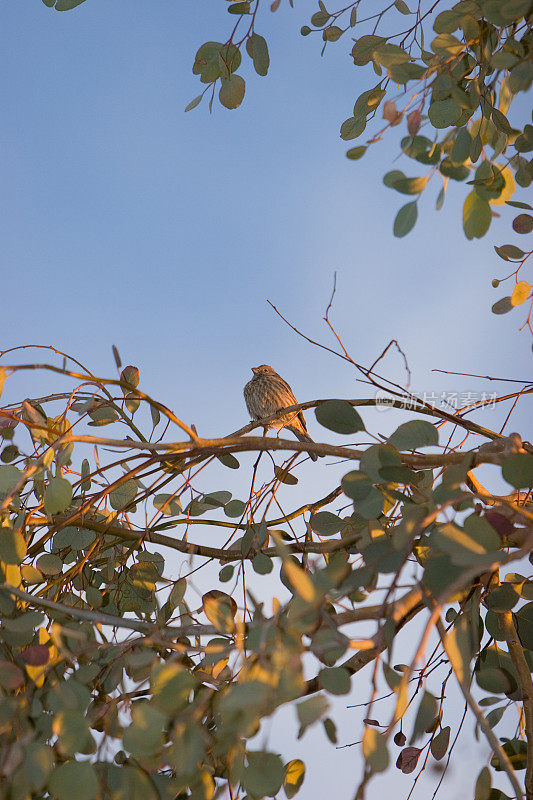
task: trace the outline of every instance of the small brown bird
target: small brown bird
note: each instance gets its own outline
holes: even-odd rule
[[[255,376],[244,386],[244,396],[249,413],[254,420],[259,420],[268,417],[286,407],[296,405],[297,401],[288,383],[269,365],[262,365],[251,369]],[[265,427],[265,433],[267,428],[281,429],[286,428],[292,432],[300,442],[310,442],[314,441],[308,435],[303,411],[290,413],[268,423]],[[308,453],[313,461],[317,461],[317,455],[313,453]]]

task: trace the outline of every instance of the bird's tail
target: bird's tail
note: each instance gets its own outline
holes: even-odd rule
[[[306,434],[301,432],[295,428],[291,426],[287,426],[289,430],[291,430],[299,441],[304,442],[308,442],[315,443],[310,436]],[[317,461],[318,457],[316,453],[309,452],[309,456],[313,461]]]

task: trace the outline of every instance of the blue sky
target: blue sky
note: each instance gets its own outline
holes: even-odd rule
[[[525,379],[532,345],[527,333],[518,334],[521,312],[494,318],[489,307],[507,290],[493,290],[489,279],[505,273],[505,265],[494,253],[492,245],[520,241],[509,235],[512,213],[506,208],[483,241],[467,242],[460,225],[464,188],[451,185],[443,211],[434,212],[437,184],[422,198],[418,226],[402,241],[392,236],[393,216],[406,199],[382,185],[382,174],[398,166],[411,175],[422,173],[405,159],[397,162],[396,132],[357,163],[348,161],[337,130],[359,94],[371,84],[372,74],[352,67],[342,40],[320,59],[320,41],[298,35],[307,13],[284,2],[275,16],[265,11],[255,27],[270,41],[271,71],[262,79],[246,68],[247,94],[241,109],[230,112],[216,104],[211,116],[205,103],[186,115],[183,109],[202,87],[191,71],[195,51],[206,39],[224,40],[232,23],[222,3],[121,0],[88,0],[73,12],[57,13],[36,0],[5,0],[2,11],[0,160],[2,175],[0,231],[3,270],[2,349],[21,344],[51,344],[81,359],[98,374],[113,376],[112,343],[118,346],[124,362],[139,366],[144,390],[164,402],[207,437],[228,432],[248,422],[241,391],[253,365],[269,362],[290,382],[298,398],[369,396],[347,365],[306,343],[289,330],[266,303],[268,297],[297,326],[330,345],[335,344],[322,320],[336,270],[337,292],[332,317],[356,361],[370,364],[392,337],[400,340],[413,372],[412,388],[421,391],[494,391],[486,382],[431,374],[432,367]],[[43,393],[58,383],[47,377],[15,376],[6,391],[7,397]],[[348,799],[354,780],[354,751],[344,751],[339,777]],[[328,785],[318,769],[313,790],[307,786],[302,799],[312,800]],[[391,357],[389,377],[403,378],[400,359]],[[497,427],[503,413],[476,417],[482,424]],[[511,429],[526,425],[525,404]],[[311,434],[323,437],[310,414]],[[27,352],[18,361],[42,360]],[[333,752],[328,769],[338,769]],[[393,429],[402,419],[382,423]]]

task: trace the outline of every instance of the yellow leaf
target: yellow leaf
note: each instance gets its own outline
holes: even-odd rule
[[[283,568],[288,579],[296,591],[302,598],[306,602],[310,603],[315,600],[316,594],[314,586],[310,578],[302,568],[289,559],[284,563]]]
[[[240,653],[244,652],[244,646],[246,630],[245,625],[240,614],[237,614],[235,619],[236,625],[236,632],[234,637],[236,648]]]
[[[212,673],[214,678],[217,678],[222,671],[228,663],[229,660],[230,659],[226,658],[219,661],[213,666]]]
[[[500,85],[500,92],[498,109],[505,115],[515,95],[511,91],[509,85],[509,74],[503,80]]]
[[[514,176],[511,170],[507,167],[502,170],[502,174],[505,180],[505,184],[501,193],[497,198],[489,200],[491,205],[502,205],[511,198],[515,191],[516,187]]]
[[[19,566],[11,564],[2,564],[2,568],[4,572],[5,576],[5,582],[10,585],[16,588],[20,587],[22,582],[20,570]]]
[[[199,774],[196,782],[195,797],[202,798],[202,800],[212,800],[215,792],[215,784],[212,776],[208,772],[204,771]]]
[[[233,632],[235,628],[234,618],[237,612],[237,606],[234,599],[222,591],[214,589],[203,595],[202,599],[203,611],[212,624],[217,628],[225,632]]]
[[[268,669],[257,662],[254,662],[243,667],[238,677],[239,682],[243,682],[258,681],[268,686],[277,687],[279,680],[279,676],[273,669]]]
[[[284,787],[287,798],[292,798],[299,790],[303,782],[305,775],[305,765],[303,761],[299,759],[293,759],[286,765],[285,770]]]
[[[514,288],[511,297],[511,303],[513,306],[517,306],[525,302],[529,297],[531,292],[532,286],[525,281],[519,281]]]
[[[272,611],[274,615],[277,614],[281,606],[279,599],[277,597],[273,597],[272,600]]]

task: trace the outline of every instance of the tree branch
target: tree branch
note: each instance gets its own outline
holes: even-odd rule
[[[511,610],[503,612],[496,612],[498,617],[500,629],[505,638],[512,661],[518,674],[521,690],[525,721],[525,730],[527,742],[527,764],[525,782],[526,800],[532,800],[533,796],[533,683],[531,673],[525,658],[522,644],[519,639],[514,623]]]

